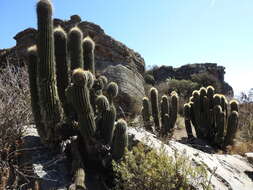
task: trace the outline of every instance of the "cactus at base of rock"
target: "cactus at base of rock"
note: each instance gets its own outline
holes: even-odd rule
[[[83,34],[81,30],[77,27],[75,27],[71,29],[68,34],[68,47],[70,59],[71,68],[72,72],[73,70],[79,68],[83,68],[83,55],[82,42]]]
[[[37,47],[35,46],[31,46],[33,47],[28,48],[28,65],[29,81],[29,85],[31,97],[31,101],[32,111],[35,123],[37,127],[38,133],[41,137],[42,142],[45,143],[44,140],[46,137],[45,126],[43,125],[41,113],[40,114],[41,109],[39,104],[39,100],[37,82],[37,66],[38,62],[37,53]]]
[[[89,37],[85,37],[82,43],[83,51],[83,56],[84,62],[83,60],[84,67],[83,65],[84,70],[88,70],[93,74],[95,74],[95,61],[94,54],[95,44],[93,40],[88,36]]]
[[[188,129],[190,129],[191,121],[196,131],[197,137],[202,139],[209,140],[212,144],[223,148],[229,145],[233,144],[233,143],[238,125],[238,102],[234,100],[230,102],[231,112],[229,116],[228,111],[228,104],[225,96],[221,94],[214,94],[214,89],[212,86],[208,86],[206,90],[203,86],[199,91],[194,91],[190,100],[189,104],[186,104],[184,108],[185,110],[185,120],[186,130],[189,138],[193,137],[192,136],[192,132]]]
[[[142,114],[143,120],[144,122],[148,122],[150,121],[151,113],[150,108],[149,101],[147,97],[144,97],[143,100]]]
[[[160,133],[160,135],[165,136],[171,133],[172,132],[176,122],[178,109],[178,97],[176,92],[174,91],[171,93],[170,102],[168,96],[164,95],[162,96],[160,105],[161,109],[161,111],[159,111],[158,102],[158,92],[156,88],[152,87],[150,90],[150,95],[151,109],[153,120],[155,124],[155,127],[156,131]],[[144,97],[143,100],[142,117],[143,115],[144,124],[145,128],[152,131],[152,127],[150,127],[149,122],[150,121],[149,100],[147,97]]]
[[[60,26],[54,29],[55,54],[56,70],[57,88],[59,96],[61,102],[66,116],[69,117],[70,113],[69,106],[67,103],[67,99],[65,93],[66,90],[70,82],[69,79],[69,68],[67,50],[67,35],[65,31]]]
[[[158,103],[158,92],[156,88],[151,88],[150,91],[150,98],[152,110],[152,114],[155,125],[156,130],[159,131],[160,131],[161,126],[160,123],[160,115]]]
[[[85,71],[81,69],[75,69],[73,72],[72,77],[73,85],[67,90],[71,91],[68,93],[71,94],[72,98],[70,100],[78,116],[78,119],[80,127],[80,131],[82,136],[84,140],[94,137],[96,128],[94,115],[92,107],[90,103],[90,99],[89,88],[87,87],[89,80],[93,80],[87,72],[89,72],[90,71]]]
[[[191,110],[191,105],[189,104],[185,104],[184,107],[184,116],[185,124],[187,135],[189,139],[193,138],[192,128],[191,123],[191,118],[190,120],[191,116],[191,112],[190,114]]]
[[[38,75],[37,79],[39,99],[41,111],[42,119],[45,126],[45,131],[47,132],[46,137],[46,141],[50,143],[57,141],[56,137],[54,133],[56,129],[57,125],[59,125],[62,119],[62,110],[56,87],[55,63],[54,56],[54,38],[53,33],[52,10],[52,6],[49,0],[42,0],[37,3],[38,30],[37,42],[38,54],[39,60],[37,69]]]
[[[128,145],[127,127],[127,124],[125,120],[121,119],[116,123],[116,124],[115,128],[113,141],[112,148],[112,156],[115,160],[119,160],[123,155]]]
[[[114,82],[110,82],[107,87],[107,92],[110,104],[114,103],[113,102],[113,98],[115,98],[118,94],[118,85]]]

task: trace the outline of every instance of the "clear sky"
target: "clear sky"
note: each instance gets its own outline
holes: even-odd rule
[[[138,52],[144,57],[147,66],[152,65],[170,65],[175,67],[190,63],[214,62],[226,67],[226,72],[225,79],[234,89],[236,93],[247,90],[253,86],[253,0],[52,0],[54,5],[54,17],[64,19],[68,19],[70,15],[78,14],[85,20],[93,22],[100,25],[105,31],[105,32]],[[37,0],[0,0],[0,16],[1,20],[0,39],[0,48],[7,48],[15,45],[13,37],[16,33],[28,27],[36,27],[35,4]]]

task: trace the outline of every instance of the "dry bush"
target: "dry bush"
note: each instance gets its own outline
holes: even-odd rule
[[[113,164],[113,168],[116,175],[116,179],[115,183],[116,185],[115,190],[131,190],[135,189],[142,190],[174,190],[181,189],[194,190],[200,187],[203,189],[212,189],[208,179],[206,170],[203,166],[199,166],[193,167],[186,158],[182,157],[175,153],[175,160],[172,156],[168,156],[165,151],[147,150],[143,145],[139,144],[131,151],[127,151],[125,155],[123,160],[119,163],[115,162]]]
[[[4,179],[13,178],[13,173],[7,172],[8,174],[5,173],[15,165],[16,168],[17,160],[16,160],[17,154],[13,152],[20,146],[22,133],[22,126],[29,124],[31,121],[31,116],[30,99],[28,81],[28,75],[25,67],[19,68],[12,66],[8,65],[0,71],[0,181],[3,181],[0,185],[3,188]],[[16,181],[14,179],[13,183]],[[10,182],[11,180],[7,180]]]

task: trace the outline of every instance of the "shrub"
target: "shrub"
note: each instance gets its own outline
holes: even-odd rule
[[[22,126],[29,124],[31,121],[31,115],[30,100],[28,84],[28,76],[26,70],[23,66],[22,68],[8,65],[0,71],[0,188],[5,189],[6,182],[8,181],[8,186],[12,189],[16,189],[17,184],[15,179],[18,172],[15,171],[19,169],[17,162],[18,158],[17,155],[14,151],[18,149],[21,144],[20,140],[22,133]],[[16,168],[14,170],[9,168]]]
[[[189,164],[186,158],[179,156],[175,153],[175,160],[171,157],[167,156],[164,151],[158,152],[154,150],[147,150],[143,145],[139,144],[131,151],[127,151],[127,152],[123,160],[119,163],[113,162],[113,168],[116,174],[116,185],[114,190],[131,190],[135,189],[142,190],[172,190],[185,189],[190,190],[200,186],[204,189],[210,189],[209,184],[207,179],[207,175],[206,171],[203,166],[199,166],[194,168]]]
[[[183,80],[171,79],[167,79],[168,87],[169,87],[168,92],[175,91],[179,94],[179,96],[184,98],[185,99],[190,97],[192,92],[193,91],[199,88],[199,84],[190,80]]]
[[[198,88],[202,87],[206,87],[210,85],[214,87],[215,88],[217,93],[220,93],[222,89],[221,89],[222,87],[220,81],[213,75],[207,72],[202,72],[204,73],[193,74],[191,75],[191,79],[192,81],[197,83],[199,84]]]

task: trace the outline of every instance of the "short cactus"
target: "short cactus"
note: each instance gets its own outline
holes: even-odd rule
[[[75,69],[79,68],[83,68],[83,53],[82,42],[83,34],[81,30],[77,27],[75,27],[71,29],[68,34],[68,47],[70,59],[71,67],[72,72]]]
[[[83,65],[84,70],[88,70],[93,74],[95,74],[95,61],[94,54],[95,44],[92,39],[88,36],[89,37],[84,38],[83,43],[82,41],[83,51],[84,67]]]
[[[221,94],[214,94],[214,89],[212,86],[208,86],[206,89],[202,87],[199,91],[194,91],[191,98],[189,103],[184,105],[185,115],[185,124],[187,133],[189,138],[193,137],[191,129],[191,122],[195,129],[197,137],[208,140],[213,144],[223,148],[229,145],[233,144],[233,140],[235,136],[238,124],[238,102],[234,100],[230,102],[231,113],[232,114],[228,115],[228,104],[225,96]]]
[[[113,149],[112,154],[113,158],[116,160],[120,159],[123,155],[126,148],[127,148],[128,144],[127,128],[127,124],[124,120],[120,119],[117,123],[115,127],[114,138],[113,140],[112,151]]]

